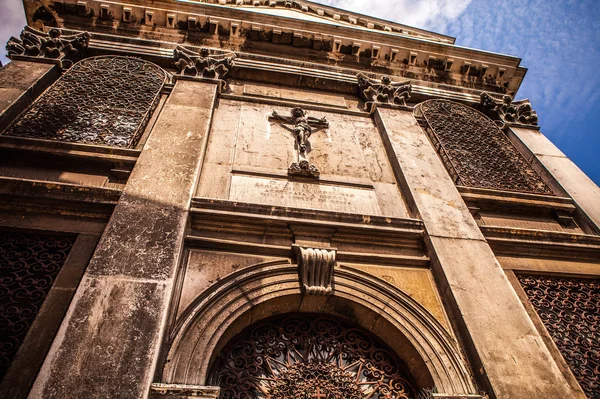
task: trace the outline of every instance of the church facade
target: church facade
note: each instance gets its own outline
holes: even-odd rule
[[[455,38],[303,0],[23,0],[28,26],[6,44],[10,61],[0,72],[0,398],[458,399],[600,398],[600,189],[542,134],[531,102],[514,99],[526,73],[519,58],[456,46]]]

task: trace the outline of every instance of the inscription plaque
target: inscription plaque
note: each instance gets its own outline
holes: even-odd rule
[[[231,185],[230,200],[235,201],[287,207],[304,208],[342,212],[375,215],[381,215],[375,191],[372,189],[309,183],[279,179],[272,179],[247,176],[233,175]]]

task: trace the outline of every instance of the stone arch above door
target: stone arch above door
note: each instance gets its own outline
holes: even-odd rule
[[[334,316],[352,322],[373,334],[398,355],[406,365],[418,389],[435,387],[438,392],[454,395],[476,394],[476,389],[458,347],[458,343],[430,313],[406,294],[387,283],[371,275],[355,269],[343,267],[336,270],[335,295],[324,297],[302,295],[298,282],[297,266],[283,260],[255,265],[222,279],[194,301],[181,317],[170,339],[171,343],[162,375],[162,382],[172,384],[205,385],[209,383],[209,373],[218,353],[239,333],[256,322],[278,315],[294,312],[316,313]]]

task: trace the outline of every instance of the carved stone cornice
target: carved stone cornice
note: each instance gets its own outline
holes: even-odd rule
[[[409,80],[401,83],[393,82],[389,76],[382,76],[380,82],[375,81],[363,73],[358,73],[357,78],[360,97],[365,101],[365,110],[372,113],[375,104],[390,104],[403,106],[407,106],[407,100],[411,98],[412,86]]]
[[[293,249],[298,263],[298,269],[302,291],[308,295],[328,295],[333,293],[332,281],[333,279],[334,267],[336,263],[336,249],[332,248],[324,249],[304,247],[304,246],[293,245]]]
[[[511,97],[504,95],[502,101],[496,99],[486,92],[481,92],[479,108],[484,113],[494,120],[503,122],[501,124],[520,124],[524,125],[537,126],[538,122],[538,118],[537,113],[533,109],[529,100],[527,99],[517,101],[513,101]]]
[[[178,69],[181,75],[211,79],[222,80],[222,89],[226,89],[226,84],[223,79],[235,64],[234,61],[236,54],[232,52],[229,54],[211,54],[210,50],[206,48],[201,48],[198,52],[189,50],[178,45],[174,50],[173,54],[175,67]]]
[[[65,69],[69,68],[74,62],[82,57],[82,52],[88,47],[91,36],[88,32],[83,32],[78,34],[63,36],[61,29],[53,28],[46,33],[34,29],[26,25],[19,38],[11,37],[7,43],[6,48],[8,52],[8,58],[12,59],[16,56],[51,59],[58,61],[60,66]]]

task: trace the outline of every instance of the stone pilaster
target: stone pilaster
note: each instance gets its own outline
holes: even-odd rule
[[[147,398],[153,377],[167,316],[168,305],[181,255],[189,206],[210,125],[219,82],[179,80],[171,93],[141,154],[95,252],[30,394],[30,398]]]
[[[512,133],[526,148],[530,156],[536,158],[552,176],[561,187],[576,203],[580,211],[584,213],[589,221],[593,224],[596,231],[600,231],[600,188],[546,137],[538,130],[529,128],[511,127],[509,133]]]
[[[17,60],[10,62],[0,69],[0,132],[3,130],[25,109],[48,87],[60,76],[60,68],[53,62],[48,62],[42,59],[38,61],[33,61]]]
[[[423,219],[428,237],[428,244],[431,255],[433,272],[448,311],[452,313],[461,338],[471,360],[474,372],[482,388],[493,397],[501,399],[528,398],[586,398],[578,388],[569,386],[504,273],[502,269],[429,141],[410,111],[378,107],[374,116],[387,144],[393,164],[397,164],[397,174],[414,211]]]

